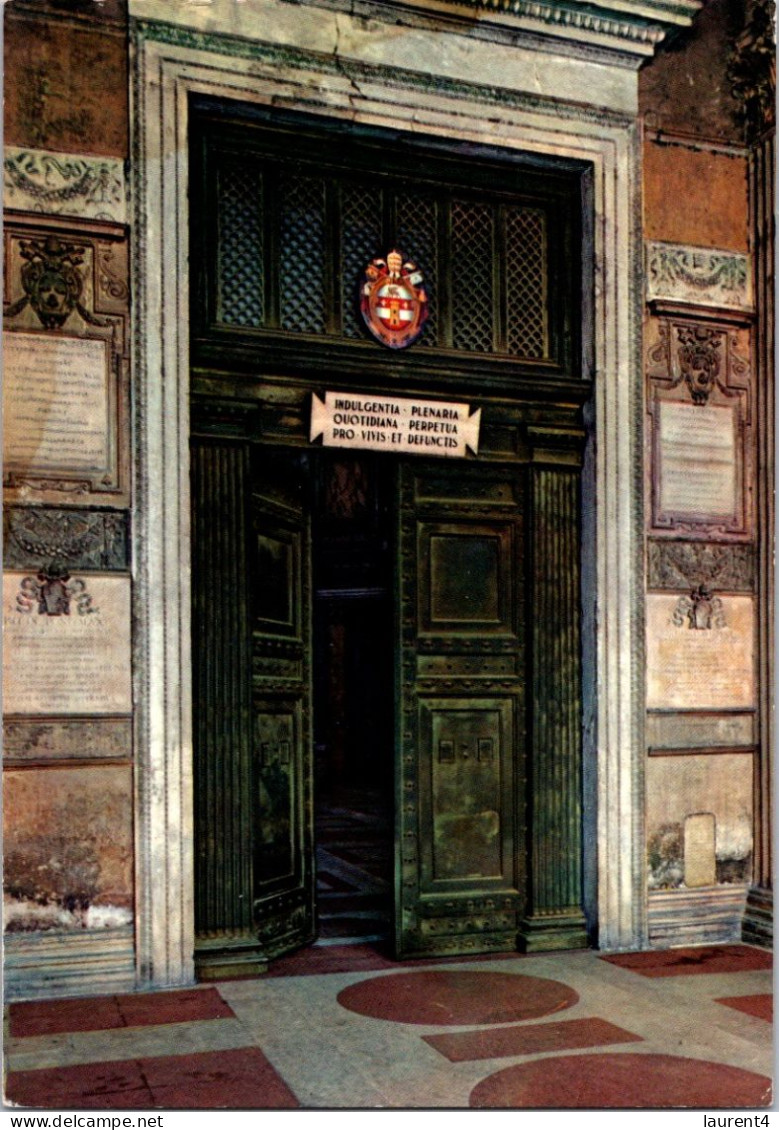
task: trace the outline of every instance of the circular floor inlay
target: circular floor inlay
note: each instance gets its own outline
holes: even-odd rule
[[[644,1054],[595,1054],[546,1058],[508,1068],[483,1079],[471,1092],[469,1104],[472,1108],[675,1108],[679,1107],[728,1108],[752,1108],[771,1103],[771,1082],[767,1077],[734,1067],[708,1061],[664,1055]]]
[[[516,974],[453,970],[426,971],[394,974],[359,981],[341,991],[337,999],[342,1006],[356,1013],[384,1020],[431,1025],[495,1024],[541,1017],[569,1007],[578,1001],[578,994],[565,984],[552,980]]]

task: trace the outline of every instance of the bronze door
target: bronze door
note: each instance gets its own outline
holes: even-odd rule
[[[310,553],[305,457],[297,453],[222,440],[193,442],[193,540],[195,743],[196,894],[197,962],[200,976],[217,977],[235,966],[261,972],[269,959],[311,941],[314,935],[314,877],[311,788]]]
[[[398,591],[400,637],[397,658],[399,678],[396,850],[396,949],[399,956],[515,950],[518,924],[525,907],[525,823],[523,593],[523,486],[519,469],[411,460],[400,468]]]

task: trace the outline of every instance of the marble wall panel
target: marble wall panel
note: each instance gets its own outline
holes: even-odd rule
[[[4,888],[5,928],[7,932],[70,931],[91,928],[125,926],[132,921],[133,889],[133,795],[131,766],[106,766],[10,769],[4,773]]]
[[[652,594],[646,598],[647,648],[647,703],[650,708],[674,708],[697,710],[753,706],[755,697],[753,599],[746,596],[713,597],[704,618],[701,613],[702,600],[697,603],[688,595]]]
[[[31,13],[12,13],[12,5],[5,6],[6,14],[4,43],[6,75],[15,75],[15,81],[5,83],[5,142],[14,145],[29,145],[58,151],[99,154],[124,158],[128,153],[128,58],[123,16],[100,4],[93,4],[84,23],[62,19],[45,12],[38,19]]]
[[[3,621],[4,627],[3,682],[4,710],[8,715],[126,715],[132,710],[130,577],[94,575],[84,578],[67,574],[53,578],[42,573],[7,572],[3,578]]]
[[[748,251],[746,158],[718,153],[665,145],[650,141],[644,146],[644,238],[648,239],[744,252]]]
[[[738,753],[700,754],[652,757],[647,764],[647,859],[650,890],[679,888],[685,885],[685,823],[689,817],[712,814],[715,827],[715,877],[717,883],[748,883],[751,873],[753,789],[752,778],[753,756],[750,752]],[[701,872],[700,859],[694,859],[697,886]]]

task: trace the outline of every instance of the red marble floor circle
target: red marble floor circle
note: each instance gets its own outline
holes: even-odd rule
[[[767,1077],[731,1066],[703,1060],[655,1054],[596,1054],[546,1058],[504,1069],[482,1080],[471,1092],[469,1103],[471,1108],[590,1109],[615,1108],[751,1108],[771,1105],[771,1081]]]
[[[516,974],[440,969],[409,973],[401,973],[367,979],[347,987],[338,994],[338,1001],[343,1007],[359,1014],[390,1021],[431,1025],[495,1024],[541,1017],[569,1007],[578,1002],[578,994],[565,984],[552,980]]]

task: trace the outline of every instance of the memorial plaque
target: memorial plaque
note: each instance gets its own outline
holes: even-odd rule
[[[734,521],[738,514],[737,421],[735,409],[728,406],[698,405],[663,399],[658,405],[658,459],[659,509],[663,516],[685,517],[692,521],[704,518]]]
[[[312,395],[310,442],[321,437],[324,446],[391,452],[401,455],[413,454],[464,457],[468,448],[478,455],[481,409],[472,411],[467,404],[393,397],[380,395],[346,393],[327,391],[324,400]]]
[[[110,366],[108,342],[101,340],[14,331],[4,333],[4,370],[5,466],[8,471],[90,476],[111,474],[114,460],[111,427]]]
[[[754,702],[753,625],[753,601],[751,597],[733,596],[721,598],[723,624],[706,628],[691,627],[688,616],[678,616],[679,596],[667,594],[648,594],[646,602],[647,637],[647,704],[649,708],[709,709],[752,706]]]
[[[131,712],[130,578],[91,575],[72,586],[75,594],[67,612],[52,610],[65,605],[52,603],[47,611],[45,594],[31,601],[29,594],[35,591],[36,579],[25,573],[6,573],[3,579],[4,642],[3,668],[4,710],[9,715],[127,714]]]
[[[691,888],[714,885],[716,880],[715,832],[716,824],[713,812],[689,814],[684,820],[684,881],[686,887]]]

